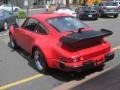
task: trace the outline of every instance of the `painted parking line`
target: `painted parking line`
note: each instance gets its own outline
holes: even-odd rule
[[[38,75],[34,75],[30,77],[20,80],[19,80],[15,82],[13,82],[3,86],[0,86],[0,90],[4,90],[15,86],[29,82],[35,79],[39,78],[46,75],[42,74],[36,74]],[[111,68],[105,70],[104,71],[99,73],[95,75],[94,74],[92,78],[89,78],[89,75],[88,77],[87,81],[88,79],[89,80],[97,76],[102,74],[102,73],[107,71],[111,69]],[[114,47],[113,50],[115,50],[120,49],[120,46],[116,46],[118,47]],[[84,80],[82,81],[81,79],[82,83],[86,81],[87,80]],[[69,82],[68,81],[68,83],[69,83]]]
[[[32,76],[18,81],[5,85],[0,87],[0,90],[4,90],[15,86],[18,85],[28,82],[41,77],[45,75],[42,74],[39,74]]]
[[[120,49],[120,46],[117,46],[113,48],[114,51]]]

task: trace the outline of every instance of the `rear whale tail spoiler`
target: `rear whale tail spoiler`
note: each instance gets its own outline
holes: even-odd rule
[[[109,30],[105,29],[103,29],[99,30],[102,32],[103,36],[108,36],[113,34],[113,32]]]
[[[105,29],[101,29],[100,31],[93,30],[80,32],[81,33],[77,32],[73,33],[67,35],[60,38],[60,41],[63,43],[71,44],[72,43],[78,42],[84,40],[86,40],[99,37],[105,37],[113,34],[113,32],[109,30]]]

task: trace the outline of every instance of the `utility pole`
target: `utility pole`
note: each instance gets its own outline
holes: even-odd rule
[[[26,0],[24,1],[24,5],[26,8],[26,15],[29,16],[29,11],[28,0]]]
[[[13,4],[12,0],[11,1],[11,5],[12,15],[13,13]]]
[[[69,7],[69,0],[66,0],[66,7]]]

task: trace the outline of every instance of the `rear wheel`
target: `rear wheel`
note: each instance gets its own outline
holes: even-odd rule
[[[95,18],[94,16],[94,20],[98,20],[98,19],[97,15]]]
[[[119,15],[114,15],[114,18],[117,18],[118,16]]]
[[[105,64],[102,64],[98,66],[95,68],[97,71],[102,71],[104,68]]]
[[[36,66],[38,70],[42,73],[46,73],[48,71],[48,67],[44,57],[42,53],[41,53],[39,49],[34,49],[33,54],[33,58]]]

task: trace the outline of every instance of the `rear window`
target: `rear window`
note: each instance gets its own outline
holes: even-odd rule
[[[107,2],[103,5],[108,6],[117,6],[117,3],[115,2]]]
[[[77,19],[73,17],[67,16],[63,17],[59,17],[48,19],[48,23],[52,26],[58,31],[61,32],[65,32],[69,31],[80,30],[78,29],[83,28],[88,27],[86,25]]]

